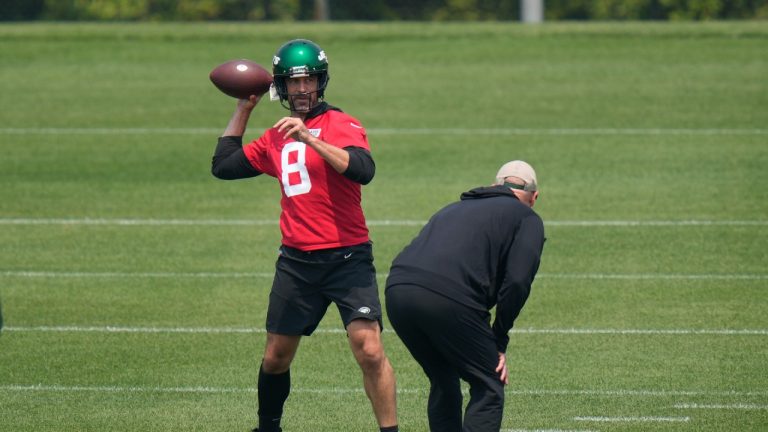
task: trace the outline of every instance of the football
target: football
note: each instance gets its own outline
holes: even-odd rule
[[[210,73],[209,77],[212,82],[219,90],[228,95],[240,99],[247,99],[251,95],[261,96],[268,91],[273,81],[271,74],[264,68],[258,64],[252,61],[244,59],[239,59],[226,62],[214,68]]]

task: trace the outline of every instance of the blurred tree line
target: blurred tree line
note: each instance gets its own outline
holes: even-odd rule
[[[0,21],[60,20],[67,21],[103,20],[112,21],[156,21],[259,20],[304,21],[326,19],[336,20],[377,21],[409,20],[414,21],[517,21],[520,16],[520,0],[254,0],[0,0]],[[768,19],[768,0],[544,0],[546,20],[710,20],[733,19]]]

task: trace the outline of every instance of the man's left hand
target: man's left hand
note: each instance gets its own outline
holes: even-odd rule
[[[304,123],[300,118],[292,117],[282,117],[273,127],[277,128],[279,133],[284,133],[284,138],[292,137],[297,141],[304,142],[306,143],[312,136]]]

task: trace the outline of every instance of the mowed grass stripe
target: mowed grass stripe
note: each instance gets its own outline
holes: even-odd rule
[[[266,328],[233,328],[225,327],[221,328],[201,327],[140,327],[118,326],[36,326],[32,327],[20,326],[10,326],[5,328],[5,331],[16,332],[33,332],[120,333],[167,334],[179,333],[184,334],[237,334],[266,333]],[[570,335],[697,335],[748,336],[768,336],[768,329],[606,329],[584,328],[538,328],[520,328],[511,330],[510,333],[517,334],[547,334]],[[344,329],[338,328],[322,328],[315,330],[314,334],[341,334],[346,333]],[[392,330],[386,329],[383,331],[392,334]]]
[[[683,135],[704,136],[733,135],[768,135],[768,129],[758,128],[605,128],[454,128],[371,128],[366,131],[374,135],[453,135],[466,136],[491,135],[640,135],[662,136],[667,135],[676,136]],[[79,127],[69,128],[21,128],[5,127],[0,129],[0,134],[15,135],[19,134],[64,135],[121,135],[130,134],[135,135],[158,134],[215,135],[222,132],[224,128],[143,128],[139,127],[125,128],[83,128]],[[252,126],[252,130],[266,130],[268,126]]]
[[[245,226],[278,225],[280,220],[274,219],[177,219],[87,218],[0,218],[0,225],[83,225],[134,226]],[[545,225],[563,227],[664,227],[677,226],[681,227],[692,226],[768,226],[768,220],[556,220],[548,221],[544,220]],[[426,220],[409,220],[376,219],[367,221],[368,226],[421,226],[426,224]]]

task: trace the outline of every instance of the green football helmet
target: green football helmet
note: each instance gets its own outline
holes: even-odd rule
[[[324,97],[324,92],[329,80],[327,56],[324,51],[312,41],[304,39],[296,39],[288,42],[279,48],[273,58],[273,79],[276,91],[284,107],[291,109],[284,102],[289,101],[286,78],[303,77],[314,75],[318,75],[318,88],[317,93],[318,101]]]

